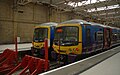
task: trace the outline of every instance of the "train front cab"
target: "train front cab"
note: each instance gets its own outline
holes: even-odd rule
[[[92,42],[93,38],[91,38],[93,33],[92,28],[92,27],[89,23],[82,21],[77,21],[76,23],[76,20],[72,20],[72,23],[71,21],[66,23],[63,23],[57,26],[56,29],[55,37],[53,46],[55,51],[56,52],[52,52],[55,54],[51,54],[55,57],[59,57],[57,58],[64,61],[72,62],[80,59],[82,55],[86,54],[90,54],[92,51]],[[58,55],[56,56],[53,55]]]
[[[74,54],[81,54],[82,50],[82,36],[81,38],[82,34],[82,29],[80,25],[78,24],[73,24],[75,25],[71,24],[60,24],[62,25],[58,25],[56,29],[55,37],[53,47],[55,51],[56,54],[57,52],[58,57],[58,59],[60,59],[62,61],[70,61],[68,60],[67,59],[68,55],[73,55],[73,59],[76,55]],[[55,56],[52,58],[57,57],[57,56],[56,56]],[[54,53],[53,55],[55,55]],[[59,55],[60,53],[60,57]]]
[[[49,58],[51,55],[51,51],[53,50],[52,46],[53,44],[54,34],[55,26],[58,24],[56,23],[51,22],[47,23],[44,23],[40,25],[35,27],[34,32],[32,44],[31,50],[32,50],[33,55],[39,57],[44,58],[45,54],[44,56],[45,52],[44,45],[44,39],[47,38],[48,40],[48,46],[49,52],[48,50],[49,54]]]

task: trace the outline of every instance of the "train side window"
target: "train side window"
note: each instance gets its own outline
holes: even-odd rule
[[[112,33],[112,39],[114,42],[114,33]]]
[[[97,33],[95,31],[94,36],[94,40],[97,41]]]
[[[90,29],[87,29],[87,39],[90,39]]]
[[[86,35],[87,45],[90,45],[90,40],[91,42],[90,38],[91,40],[90,35],[90,29],[88,27],[86,30]]]
[[[97,40],[98,42],[102,42],[103,40],[103,32],[99,32],[101,31],[97,32],[96,37],[97,35]]]
[[[113,41],[117,40],[117,33],[113,33],[112,36]]]

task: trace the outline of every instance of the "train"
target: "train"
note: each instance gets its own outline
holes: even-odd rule
[[[117,28],[104,25],[96,23],[84,21],[85,20],[74,19],[72,20],[71,20],[63,22],[56,26],[55,35],[55,37],[53,43],[53,47],[54,49],[51,54],[51,57],[54,59],[61,61],[65,63],[77,61],[77,60],[81,59],[81,57],[94,53],[100,51],[104,51],[111,48],[112,47],[118,45],[120,45],[120,28]]]
[[[33,39],[32,44],[31,50],[32,50],[33,55],[39,57],[44,58],[45,53],[44,44],[44,39],[47,38],[48,40],[48,48],[49,52],[48,50],[49,54],[49,59],[50,57],[51,53],[50,55],[51,51],[53,51],[53,46],[52,48],[54,37],[55,28],[58,24],[59,23],[51,22],[47,22],[49,23],[44,23],[36,26],[34,29]]]

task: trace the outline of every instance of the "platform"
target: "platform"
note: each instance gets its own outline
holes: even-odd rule
[[[22,44],[18,44],[18,51],[27,50],[31,50],[32,44],[33,43],[24,43]],[[0,53],[1,53],[6,49],[8,48],[14,50],[15,48],[15,44],[8,44],[6,45],[0,45]]]
[[[120,75],[120,46],[113,48],[109,50],[93,56],[87,58],[76,62],[62,67],[56,69],[40,74],[41,75],[58,75],[56,74],[63,75]]]
[[[118,53],[104,61],[98,64],[91,68],[80,74],[78,75],[120,75],[120,52]]]

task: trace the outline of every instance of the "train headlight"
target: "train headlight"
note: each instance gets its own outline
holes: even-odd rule
[[[78,47],[77,49],[76,47],[76,51],[79,51]]]

